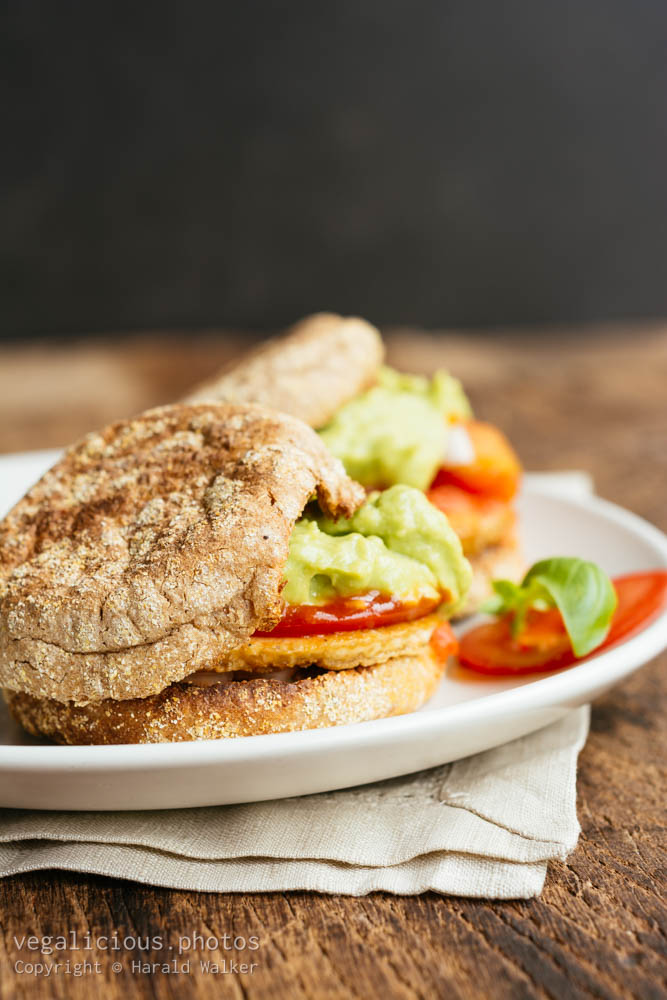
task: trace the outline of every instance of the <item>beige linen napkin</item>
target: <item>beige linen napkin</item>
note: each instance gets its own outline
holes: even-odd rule
[[[564,859],[576,844],[579,830],[575,806],[577,756],[587,737],[589,712],[584,706],[536,733],[465,760],[408,776],[354,789],[262,803],[167,811],[103,813],[0,811],[0,876],[47,868],[90,872],[180,889],[253,892],[298,889],[354,895],[380,890],[411,895],[431,889],[441,893],[494,898],[531,897],[541,892],[549,859]]]
[[[234,892],[305,890],[354,895],[380,890],[407,895],[427,891],[487,898],[528,898],[541,892],[550,859],[564,859],[575,846],[580,831],[576,813],[576,763],[588,733],[589,709],[582,706],[542,730],[474,757],[419,773],[353,789],[270,802],[169,811],[96,813],[0,810],[0,876],[48,868],[97,873],[171,888]],[[577,495],[590,491],[590,482],[579,473],[541,477],[540,487]]]

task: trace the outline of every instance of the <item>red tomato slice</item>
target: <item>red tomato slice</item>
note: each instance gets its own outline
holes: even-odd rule
[[[512,639],[509,616],[491,624],[478,626],[465,634],[459,643],[459,658],[461,664],[477,672],[497,676],[521,675],[555,670],[580,662],[574,655],[560,615],[555,608],[544,612],[531,611],[528,616],[527,627],[517,639]],[[667,603],[667,571],[652,571],[627,575],[613,580],[618,602],[607,637],[590,656],[621,641],[647,624]]]
[[[612,580],[619,600],[608,635],[603,644],[605,646],[610,646],[638,630],[667,605],[667,571],[655,571],[651,572],[639,572],[622,576]]]
[[[521,466],[519,460],[506,437],[498,428],[493,425],[477,421],[471,421],[464,424],[472,442],[476,458],[471,464],[440,469],[431,485],[431,489],[448,484],[456,485],[472,493],[507,501],[513,498],[518,489],[521,473]]]
[[[286,606],[281,619],[271,631],[258,631],[253,634],[258,637],[297,637],[372,628],[415,620],[433,611],[442,600],[429,598],[409,604],[396,600],[389,596],[374,591],[365,595],[338,599],[322,605]]]
[[[495,498],[471,493],[459,486],[449,483],[431,487],[426,491],[426,495],[430,502],[449,517],[472,515],[478,517],[506,508],[506,503]]]
[[[552,642],[541,645],[525,646],[512,638],[509,620],[504,618],[496,622],[479,626],[466,633],[459,642],[459,660],[462,665],[477,672],[497,676],[506,676],[535,673],[558,669],[569,665],[575,661],[567,633],[564,637],[554,634]]]

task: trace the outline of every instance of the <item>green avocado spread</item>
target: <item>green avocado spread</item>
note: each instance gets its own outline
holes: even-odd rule
[[[471,409],[459,381],[444,371],[439,371],[430,379],[420,376],[402,374],[390,368],[382,368],[377,384],[343,406],[320,433],[331,452],[341,460],[350,476],[369,488],[385,488],[400,482],[424,490],[432,481],[445,453],[449,423],[471,417]]]
[[[420,491],[405,485],[396,485],[381,493],[371,495],[350,519],[331,520],[323,516],[303,516],[293,529],[285,572],[286,584],[282,595],[290,605],[324,603],[337,596],[347,597],[375,590],[408,602],[429,598],[440,598],[447,610],[453,610],[465,597],[471,581],[471,567],[463,555],[460,542],[445,516],[432,505]]]

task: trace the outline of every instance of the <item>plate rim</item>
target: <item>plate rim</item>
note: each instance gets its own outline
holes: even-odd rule
[[[154,767],[175,768],[193,765],[236,763],[243,760],[256,762],[272,757],[289,758],[311,750],[321,752],[352,741],[360,747],[391,735],[398,741],[408,740],[418,729],[422,736],[445,725],[463,725],[469,716],[479,724],[490,715],[495,719],[556,705],[560,695],[574,700],[612,677],[613,684],[659,654],[667,645],[667,612],[666,608],[642,630],[619,644],[576,666],[510,689],[495,691],[458,703],[423,712],[416,712],[356,724],[293,732],[260,735],[228,740],[208,740],[159,744],[130,744],[73,746],[0,744],[0,769],[15,773],[74,771],[84,766],[87,773],[121,769],[131,772]],[[578,497],[558,495],[551,489],[531,483],[527,480],[525,494],[542,496],[570,508],[586,510],[633,532],[655,549],[658,564],[667,568],[667,535],[642,517],[612,502],[593,495]]]

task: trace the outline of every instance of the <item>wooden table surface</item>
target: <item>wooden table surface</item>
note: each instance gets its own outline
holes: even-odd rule
[[[579,761],[578,806],[583,834],[569,861],[551,865],[542,897],[533,901],[491,902],[426,895],[405,899],[379,893],[359,899],[301,893],[228,895],[162,890],[104,878],[51,872],[15,877],[0,883],[0,995],[4,997],[52,996],[65,998],[178,997],[311,998],[315,997],[480,998],[655,998],[667,996],[664,805],[666,745],[664,701],[666,660],[652,663],[594,705],[591,735]],[[643,324],[605,329],[552,330],[531,336],[505,331],[494,337],[455,333],[433,336],[405,330],[389,332],[391,360],[407,369],[424,370],[443,364],[464,379],[479,415],[505,427],[529,469],[587,468],[594,475],[598,491],[667,529],[667,326]],[[0,452],[59,445],[106,421],[173,398],[242,346],[244,339],[235,333],[135,337],[73,344],[0,347]],[[252,975],[113,974],[108,953],[77,956],[101,960],[99,973],[54,976],[48,981],[13,970],[18,953],[13,936],[71,933],[102,935],[257,935],[261,946],[251,957],[259,965]],[[161,961],[155,951],[143,960]],[[225,951],[209,956],[222,961]]]

